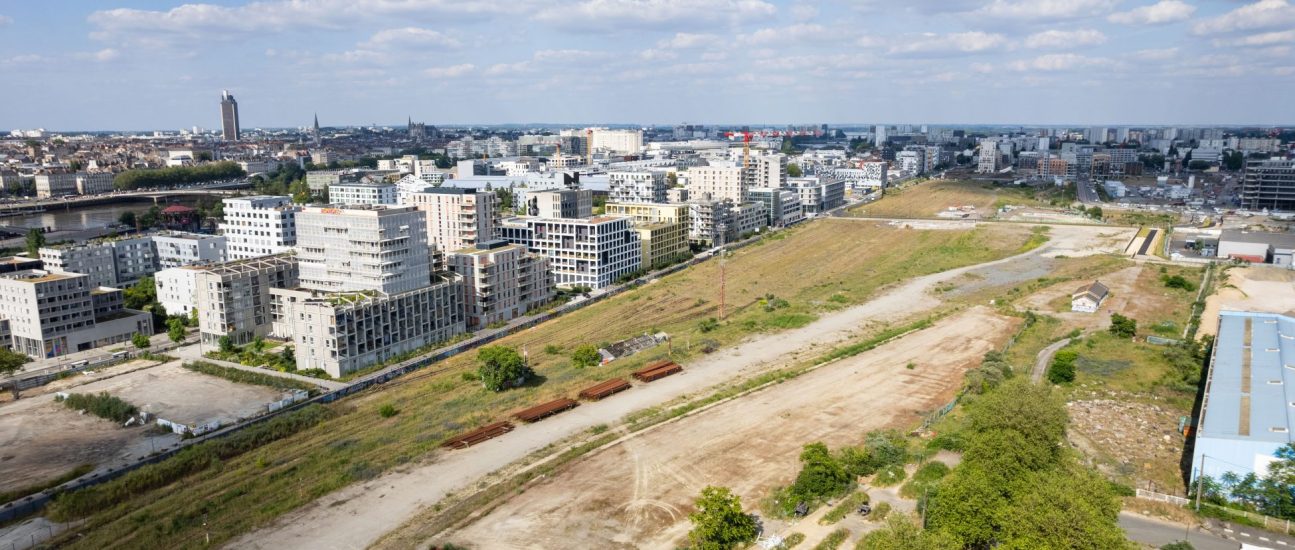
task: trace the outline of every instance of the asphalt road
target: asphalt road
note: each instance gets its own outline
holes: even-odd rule
[[[1076,183],[1077,191],[1077,197],[1081,203],[1087,204],[1094,203],[1098,203],[1102,202],[1093,187],[1094,183],[1090,181],[1081,181]]]
[[[1150,518],[1130,513],[1120,513],[1118,520],[1119,524],[1130,540],[1158,548],[1169,543],[1185,540],[1191,543],[1196,550],[1238,550],[1239,543],[1199,529],[1189,529],[1183,525]]]

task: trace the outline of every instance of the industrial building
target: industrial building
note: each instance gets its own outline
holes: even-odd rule
[[[1192,480],[1202,474],[1217,479],[1229,471],[1241,476],[1251,473],[1263,478],[1278,448],[1292,442],[1291,431],[1295,426],[1295,401],[1290,398],[1286,386],[1295,385],[1295,318],[1277,314],[1233,311],[1221,311],[1219,317],[1219,327],[1205,381],[1205,393],[1196,427],[1191,474]]]

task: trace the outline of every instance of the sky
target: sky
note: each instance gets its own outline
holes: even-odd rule
[[[837,124],[856,123],[1146,125],[1241,124],[1295,124],[1295,3],[1289,0],[271,0],[194,3],[122,0],[0,0],[0,128],[44,128],[52,130],[131,130],[218,127],[220,90],[227,89],[238,99],[243,128],[307,126],[317,112],[322,126],[402,125],[407,117],[430,124],[559,123],[698,124]]]

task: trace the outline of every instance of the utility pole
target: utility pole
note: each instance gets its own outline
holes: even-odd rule
[[[1203,480],[1204,476],[1203,471],[1203,466],[1206,456],[1202,453],[1201,462],[1201,466],[1197,472],[1198,480],[1197,478],[1198,484],[1195,506],[1195,510],[1199,513],[1200,507],[1201,495],[1203,487]]]
[[[725,302],[725,263],[723,255],[723,250],[720,251],[721,256],[719,260],[719,264],[720,283],[719,287],[720,293],[720,319],[722,320],[726,317]]]

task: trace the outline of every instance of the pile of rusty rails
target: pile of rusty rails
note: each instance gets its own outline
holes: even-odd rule
[[[538,405],[516,412],[513,416],[522,421],[530,423],[535,422],[556,414],[572,409],[579,405],[577,401],[567,398],[561,398]]]
[[[462,434],[445,441],[441,446],[454,449],[464,449],[474,445],[499,436],[505,433],[512,431],[514,427],[512,423],[506,421],[502,421],[486,425],[474,430]]]
[[[585,389],[579,393],[579,398],[593,401],[600,400],[611,395],[630,388],[630,383],[623,379],[619,378],[613,378],[605,381]]]
[[[638,380],[644,382],[651,382],[656,380],[682,371],[682,367],[673,361],[663,359],[656,361],[650,363],[642,369],[634,372],[633,377]]]

